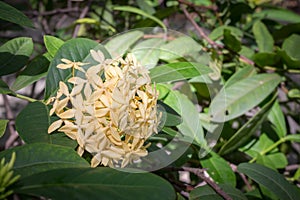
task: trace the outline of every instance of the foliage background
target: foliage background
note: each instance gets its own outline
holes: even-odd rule
[[[15,10],[1,6],[0,41],[2,45],[0,49],[0,61],[1,91],[0,109],[1,124],[0,156],[9,160],[11,154],[14,150],[17,156],[14,171],[22,177],[10,188],[23,199],[26,195],[43,196],[59,199],[72,191],[73,197],[84,197],[112,199],[119,198],[129,199],[135,197],[142,199],[200,199],[220,198],[231,199],[294,199],[299,198],[300,171],[299,167],[300,139],[300,101],[300,59],[298,48],[300,44],[300,10],[299,1],[219,0],[140,1],[77,1],[32,0],[28,1],[4,1],[29,17],[22,16]],[[49,144],[35,144],[35,140],[42,142],[42,137],[31,137],[30,133],[36,127],[30,123],[26,125],[27,116],[31,116],[31,121],[38,120],[37,113],[42,114],[45,110],[43,103],[29,103],[25,100],[44,99],[45,79],[50,62],[54,62],[56,52],[64,42],[74,38],[85,37],[100,43],[119,33],[136,28],[151,27],[160,27],[162,23],[168,28],[188,35],[198,42],[193,46],[187,46],[187,51],[176,52],[183,57],[172,60],[159,58],[158,64],[168,64],[182,61],[199,62],[202,53],[208,55],[206,65],[214,72],[208,76],[212,82],[219,82],[221,87],[228,88],[225,95],[218,89],[209,94],[206,87],[211,83],[197,80],[193,73],[187,75],[188,84],[179,88],[181,102],[192,102],[203,108],[200,115],[196,114],[206,134],[215,123],[224,123],[219,140],[210,154],[203,158],[198,156],[199,146],[196,141],[180,159],[163,169],[144,175],[130,174],[124,182],[119,180],[126,175],[107,168],[92,171],[84,160],[76,156],[71,149]],[[172,138],[179,127],[173,120],[170,127],[166,127],[158,138],[159,142]],[[36,168],[36,173],[30,174],[28,168],[21,167],[26,163],[35,164],[42,161],[51,161],[55,164]],[[24,51],[12,61],[7,59],[7,51],[16,53],[13,48]],[[162,100],[176,111],[176,102],[169,96]],[[188,44],[179,40],[170,49],[182,49]],[[53,177],[46,184],[57,184],[58,188],[44,189],[46,177]],[[98,192],[91,191],[81,185],[85,183],[94,184]],[[232,106],[224,106],[223,100],[230,97],[234,98]],[[39,152],[35,160],[25,160],[26,156]],[[78,193],[65,185],[81,186]],[[6,46],[8,41],[17,38],[11,48]],[[207,120],[209,109],[213,111],[212,121]],[[58,179],[65,174],[65,183],[58,184]],[[134,41],[123,39],[124,44],[135,45]],[[197,100],[188,99],[191,92],[195,93]],[[66,175],[65,168],[78,167]],[[150,73],[159,75],[161,71],[154,68]],[[35,189],[26,188],[25,185],[38,185]],[[100,178],[106,187],[97,186]],[[112,190],[112,185],[118,185],[117,192]],[[215,117],[226,114],[225,120]],[[75,173],[81,178],[71,180]],[[47,51],[51,56],[41,57]],[[69,156],[67,164],[62,159]],[[66,142],[58,139],[57,144]],[[128,190],[127,185],[135,185]],[[194,50],[200,47],[202,52]],[[75,146],[69,141],[68,146]],[[59,191],[62,186],[66,191]],[[244,92],[244,96],[238,96]]]

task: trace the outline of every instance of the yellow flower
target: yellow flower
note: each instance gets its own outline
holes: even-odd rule
[[[86,151],[93,155],[90,166],[95,167],[101,164],[105,166],[116,166],[123,167],[149,154],[144,143],[153,133],[157,133],[157,128],[161,117],[158,113],[157,106],[158,93],[151,83],[148,71],[138,63],[133,54],[128,54],[125,59],[119,58],[112,60],[105,60],[103,54],[99,51],[91,51],[91,55],[99,64],[88,68],[87,71],[80,70],[80,66],[85,64],[77,62],[76,63],[63,59],[61,60],[67,64],[61,64],[56,67],[63,69],[74,68],[84,72],[86,78],[74,76],[67,81],[74,85],[71,92],[65,83],[61,82],[57,95],[54,100],[50,115],[55,113],[60,119],[52,123],[48,130],[49,133],[57,129],[78,142],[78,147],[77,151],[80,156]],[[105,79],[100,78],[103,74]]]

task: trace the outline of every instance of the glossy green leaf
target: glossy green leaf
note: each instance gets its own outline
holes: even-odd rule
[[[53,36],[47,35],[46,36],[45,34],[44,39],[45,46],[47,50],[52,57],[54,57],[59,48],[64,44],[64,43],[65,42],[60,39]]]
[[[160,48],[161,52],[160,53],[160,59],[169,61],[178,59],[179,58],[183,57],[188,56],[192,53],[201,51],[202,50],[202,46],[194,40],[191,38],[186,36],[182,36],[180,37],[175,39],[166,44],[162,45]]]
[[[139,39],[143,37],[143,32],[135,30],[133,31],[131,31],[118,35],[107,41],[105,41],[105,47],[113,57],[117,57],[122,55],[128,51],[132,45],[138,41]]]
[[[174,81],[184,80],[202,75],[207,74],[211,72],[211,69],[208,67],[198,63],[182,62],[174,62],[176,63],[171,63],[159,66],[151,69],[150,71],[150,75],[152,82],[158,83],[162,83]]]
[[[226,82],[224,86],[224,87],[228,87],[243,79],[250,77],[256,74],[256,71],[254,67],[252,66],[247,66],[243,68],[234,73]]]
[[[300,21],[300,16],[297,14],[291,11],[286,9],[277,8],[275,9],[265,9],[261,11],[254,14],[253,13],[253,17],[261,18],[266,19],[268,19],[281,22],[295,23],[299,23]]]
[[[226,29],[224,29],[224,36],[223,40],[222,40],[226,47],[232,51],[235,52],[239,52],[241,49],[241,44],[240,40],[239,40],[233,35],[232,35],[230,30]]]
[[[273,106],[270,113],[269,112],[268,118],[277,134],[278,137],[280,138],[284,137],[287,133],[286,123],[285,120],[284,115],[278,101],[276,101]]]
[[[132,52],[135,56],[138,61],[144,66],[148,69],[150,69],[156,66],[159,60],[160,51],[159,47],[164,43],[164,40],[159,38],[153,38],[141,42],[134,46],[132,50]]]
[[[159,25],[166,31],[167,29],[163,22],[159,19],[156,17],[143,11],[143,10],[130,6],[114,6],[113,9],[114,10],[129,12],[137,14],[145,17],[150,19],[154,21]]]
[[[3,136],[6,130],[6,127],[9,121],[10,120],[0,119],[0,138]]]
[[[57,90],[60,81],[66,82],[70,78],[72,74],[72,69],[64,69],[66,70],[58,69],[56,66],[61,63],[61,59],[63,58],[67,59],[71,61],[80,62],[86,62],[92,64],[96,64],[96,62],[91,59],[90,50],[94,49],[95,50],[100,50],[104,54],[106,58],[110,58],[109,54],[103,46],[92,40],[83,38],[75,38],[77,39],[72,39],[64,43],[61,47],[57,52],[50,65],[46,79],[45,100],[52,96],[54,96]]]
[[[269,53],[273,52],[274,42],[274,40],[272,36],[265,25],[260,21],[256,21],[258,22],[254,23],[252,30],[257,44],[260,52],[269,52]]]
[[[208,200],[222,200],[223,198],[218,194],[210,187],[207,185],[202,186],[198,187],[191,191],[189,200],[197,200],[201,199]],[[247,200],[246,196],[240,191],[237,189],[227,184],[220,184],[221,189],[226,193],[233,199],[231,200]]]
[[[213,152],[210,152],[210,156],[206,157],[205,159],[201,159],[200,162],[203,168],[206,168],[208,173],[213,180],[218,184],[222,183],[230,185],[233,187],[237,186],[236,185],[236,178],[234,173],[229,165],[226,160],[225,160],[217,154]]]
[[[272,192],[280,199],[291,200],[295,200],[299,199],[300,193],[296,186],[290,184],[284,177],[284,176],[273,170],[264,166],[257,164],[243,163],[238,165],[238,172],[243,173],[252,179],[256,182],[262,185]]]
[[[15,38],[7,42],[0,47],[0,76],[5,75],[16,72],[26,65],[27,62],[33,50],[33,43],[31,38],[25,37],[18,37],[20,38]]]
[[[46,76],[50,62],[49,61],[44,54],[40,56],[38,56],[31,61],[26,67],[17,77],[15,81],[11,87],[12,90],[16,91],[21,89],[29,85],[42,78]]]
[[[292,60],[300,61],[300,56],[298,52],[297,52],[299,48],[300,39],[300,35],[296,34],[293,34],[285,40],[284,41],[282,47],[282,48]]]
[[[228,141],[223,144],[219,152],[219,154],[227,154],[244,145],[244,143],[248,141],[249,139],[256,131],[267,117],[277,97],[275,94],[272,99],[263,106],[257,113],[240,128]]]
[[[206,143],[204,139],[204,133],[202,127],[200,123],[200,119],[199,114],[196,109],[194,105],[186,96],[181,93],[177,91],[170,90],[166,98],[162,101],[173,109],[180,115],[182,119],[182,123],[181,124],[177,126],[178,130],[182,133],[183,137],[184,138],[179,138],[181,139],[188,142],[193,142],[201,147],[205,146]]]
[[[21,180],[14,191],[19,194],[25,194],[38,197],[42,196],[47,198],[60,200],[67,199],[98,199],[113,200],[117,199],[124,200],[130,200],[134,199],[145,200],[155,200],[159,199],[170,200],[175,200],[176,194],[171,184],[158,176],[150,173],[126,173],[114,169],[101,167],[102,168],[78,168],[58,169],[40,173]]]
[[[259,74],[243,79],[228,87],[222,89],[215,97],[212,101],[209,107],[212,121],[217,122],[222,122],[230,120],[235,118],[243,114],[252,108],[257,105],[269,95],[277,86],[281,82],[281,77],[276,74]]]
[[[31,27],[32,28],[34,27],[32,21],[26,16],[21,12],[15,8],[1,1],[0,4],[0,19],[7,21],[23,26]]]
[[[15,94],[4,81],[0,79],[0,94],[4,94],[11,95],[9,94],[14,95]]]
[[[91,166],[85,160],[78,155],[76,151],[70,148],[61,146],[41,143],[37,143],[33,144],[28,144],[10,149],[0,152],[0,157],[7,159],[11,156],[12,152],[16,152],[16,160],[13,168],[16,173],[21,175],[22,179],[31,175],[42,172],[54,169],[62,168],[81,167],[85,167],[89,168]]]
[[[48,134],[47,130],[50,124],[50,120],[49,113],[48,109],[46,105],[40,102],[35,102],[27,105],[19,114],[16,119],[16,128],[20,136],[24,141],[26,143],[47,143],[73,147],[73,149],[76,145],[76,142],[67,137],[64,133],[54,133]]]

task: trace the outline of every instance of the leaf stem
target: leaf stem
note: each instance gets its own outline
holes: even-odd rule
[[[31,102],[39,101],[36,99],[32,98],[19,94],[15,93],[13,96],[18,98],[21,99]]]

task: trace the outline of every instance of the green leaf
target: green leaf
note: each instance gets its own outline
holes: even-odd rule
[[[256,18],[270,19],[275,21],[293,23],[299,23],[300,21],[300,16],[297,14],[291,11],[286,9],[277,8],[275,9],[265,9],[261,11],[254,14],[253,15],[254,18],[258,17]]]
[[[54,96],[58,88],[60,81],[66,82],[72,75],[72,69],[64,69],[66,70],[58,69],[56,66],[61,63],[61,59],[63,58],[67,59],[71,61],[80,62],[87,62],[93,64],[94,61],[91,59],[90,50],[94,49],[95,50],[99,50],[103,53],[106,58],[110,58],[109,54],[103,46],[92,40],[83,38],[75,38],[77,39],[72,39],[64,43],[61,47],[57,52],[50,65],[46,79],[45,100],[52,96]]]
[[[283,153],[279,152],[278,153],[274,153],[267,155],[262,155],[258,154],[257,161],[257,163],[265,166],[275,170],[277,169],[281,169],[286,167],[288,163],[287,159]]]
[[[0,119],[0,138],[3,136],[6,130],[6,127],[9,121],[10,120]]]
[[[193,53],[196,52],[198,52],[202,50],[202,46],[196,42],[196,41],[189,37],[185,36],[181,36],[181,37],[175,39],[166,44],[162,45],[160,48],[161,52],[160,53],[160,59],[164,60],[169,61],[175,60],[182,57],[188,56]]]
[[[161,101],[158,101],[158,105],[163,107],[163,113],[164,111],[166,115],[166,119],[163,125],[166,126],[176,126],[182,123],[182,119],[178,113],[173,109],[169,106]]]
[[[128,6],[114,6],[113,9],[114,10],[129,12],[137,14],[145,17],[150,19],[154,21],[159,25],[166,31],[167,29],[163,22],[158,18],[145,12],[142,10],[134,7]]]
[[[239,40],[233,35],[232,35],[230,30],[228,29],[224,29],[224,36],[223,40],[222,40],[226,47],[232,51],[235,52],[239,52],[241,49],[241,44],[240,40]]]
[[[290,134],[292,135],[287,135],[284,139],[287,141],[291,141],[300,143],[300,134]]]
[[[285,39],[283,43],[282,48],[292,60],[299,61],[300,61],[300,56],[298,52],[297,52],[299,48],[300,39],[300,35],[296,34],[294,34],[292,35],[286,39]]]
[[[31,38],[25,37],[18,37],[20,38],[15,38],[7,42],[0,47],[0,76],[5,75],[16,72],[20,69],[25,66],[30,56],[33,51],[33,43]]]
[[[198,187],[191,191],[189,200],[197,200],[201,199],[208,200],[222,200],[223,198],[218,194],[210,187],[207,185],[202,186]],[[246,196],[240,191],[230,185],[224,184],[220,184],[221,189],[226,193],[234,200],[247,200]]]
[[[256,131],[267,117],[277,97],[277,95],[274,95],[272,99],[263,106],[257,113],[240,128],[221,148],[219,152],[220,155],[227,154],[242,146],[243,144],[249,140],[249,139]]]
[[[264,166],[257,164],[243,163],[238,165],[238,172],[243,173],[252,179],[256,182],[262,185],[272,192],[280,199],[291,200],[295,200],[299,199],[300,192],[299,191],[295,186],[290,184],[284,177],[284,176],[273,170]]]
[[[256,74],[256,71],[254,67],[252,66],[247,66],[243,68],[234,73],[226,82],[224,86],[224,87],[228,87],[236,83],[241,80],[252,76]]]
[[[210,186],[206,185],[195,188],[191,191],[189,200],[197,200],[201,199],[210,200],[223,200],[223,198],[217,194],[216,193]]]
[[[284,115],[282,111],[278,101],[276,101],[273,106],[270,113],[269,112],[268,118],[271,123],[272,123],[273,127],[276,132],[278,137],[280,138],[284,137],[287,133],[286,123],[285,120]]]
[[[280,55],[279,57],[276,53],[260,52],[262,53],[257,53],[252,56],[252,60],[259,66],[261,67],[268,66],[273,66],[280,62]]]
[[[12,90],[16,91],[21,89],[29,85],[42,78],[46,76],[50,62],[49,61],[46,57],[45,55],[40,55],[33,59],[27,66],[17,77],[15,81],[11,87]]]
[[[300,90],[295,88],[288,91],[288,97],[291,98],[300,98]]]
[[[149,6],[149,2],[142,0],[137,0],[137,2],[136,0],[137,4],[142,10],[151,15],[155,13],[155,9],[150,5]]]
[[[37,143],[33,144],[28,144],[10,149],[0,152],[0,157],[3,157],[7,159],[11,156],[12,152],[16,152],[16,160],[13,168],[16,173],[21,175],[21,181],[26,177],[30,176],[37,173],[43,172],[54,169],[61,168],[81,167],[85,167],[89,168],[89,164],[74,151],[73,149],[56,145]]]
[[[50,118],[48,109],[46,105],[40,102],[35,102],[33,103],[29,103],[20,113],[16,119],[16,128],[20,136],[24,141],[26,143],[46,143],[72,147],[74,148],[76,146],[76,142],[67,137],[64,133],[56,133],[48,134],[48,128],[50,124]]]
[[[21,12],[15,8],[1,1],[0,4],[0,19],[7,21],[23,26],[25,26],[33,28],[34,26],[31,20]]]
[[[143,32],[134,30],[136,31],[131,31],[118,35],[107,41],[105,41],[105,47],[109,52],[112,56],[112,57],[116,57],[121,56],[129,50],[131,46],[135,43],[141,38],[144,36]]]
[[[145,40],[139,43],[133,47],[132,52],[135,56],[138,61],[144,66],[148,69],[150,69],[156,66],[158,62],[160,53],[160,46],[165,42],[161,39],[159,38],[153,38],[151,39]]]
[[[150,173],[127,173],[109,168],[100,167],[102,168],[80,168],[58,169],[45,172],[28,177],[26,179],[22,179],[16,187],[15,192],[19,194],[25,194],[38,197],[42,196],[48,199],[98,199],[113,200],[117,199],[124,200],[130,200],[134,199],[145,200],[158,200],[156,199],[173,200],[176,198],[176,194],[171,184],[158,176]]]
[[[205,159],[201,159],[200,162],[203,168],[206,168],[208,173],[213,180],[218,184],[222,183],[230,185],[233,187],[237,186],[236,185],[236,178],[234,173],[229,165],[226,160],[225,160],[217,154],[213,152],[209,152],[211,156]]]
[[[0,94],[15,95],[15,94],[4,81],[0,79]]]
[[[243,31],[242,31],[239,29],[233,26],[221,25],[223,26],[219,26],[214,29],[213,30],[209,35],[209,38],[213,40],[217,40],[218,39],[224,35],[224,31],[225,29],[230,30],[231,34],[237,38],[240,39],[243,37]]]
[[[150,71],[150,75],[152,82],[159,83],[163,83],[173,81],[177,81],[184,80],[198,76],[206,74],[211,73],[211,69],[210,68],[199,63],[183,62],[175,62],[177,63],[172,63],[159,66],[151,69]]]
[[[235,118],[243,114],[252,108],[257,105],[269,95],[277,86],[281,82],[281,77],[276,74],[259,74],[247,78],[240,81],[228,87],[223,88],[214,98],[211,103],[209,107],[212,121],[217,122],[222,122],[230,120]]]
[[[65,42],[60,39],[53,36],[47,35],[46,36],[45,34],[44,39],[45,46],[47,50],[52,57],[54,57],[59,48],[64,44],[64,43]]]
[[[253,33],[257,44],[259,49],[259,52],[267,52],[272,53],[273,51],[274,44],[274,40],[272,36],[265,25],[260,21],[256,21],[258,22],[255,22],[252,28]]]
[[[182,119],[182,123],[181,124],[177,126],[178,130],[182,133],[183,137],[184,138],[180,138],[181,140],[189,142],[193,142],[198,145],[198,146],[203,147],[205,146],[204,133],[202,127],[200,123],[200,119],[199,114],[196,109],[193,103],[184,95],[177,91],[170,90],[168,94],[165,98],[163,102],[169,106],[173,109],[180,115]]]

